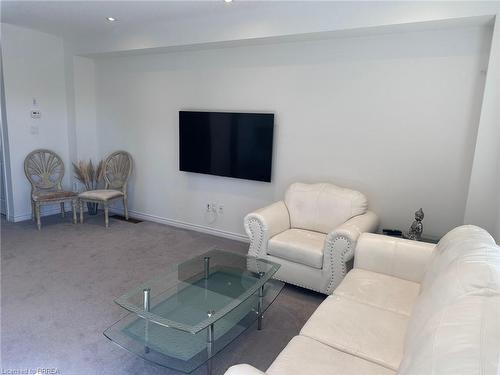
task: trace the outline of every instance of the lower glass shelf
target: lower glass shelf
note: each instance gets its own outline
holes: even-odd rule
[[[193,334],[175,329],[162,326],[138,316],[134,313],[130,313],[107,329],[104,334],[107,338],[123,348],[151,362],[186,373],[192,372],[209,360],[207,345],[208,328],[196,334]],[[256,293],[222,318],[214,323],[214,340],[211,358],[228,345],[258,319],[258,297]],[[276,280],[269,280],[264,287],[263,312],[267,309],[279,294],[284,284]]]

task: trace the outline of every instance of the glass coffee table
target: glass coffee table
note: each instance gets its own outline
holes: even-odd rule
[[[177,265],[159,276],[116,299],[116,303],[131,312],[104,332],[105,336],[120,346],[148,360],[163,366],[188,373],[207,362],[207,373],[211,373],[211,358],[229,344],[248,327],[257,321],[257,328],[261,330],[263,313],[280,293],[284,283],[270,279],[279,268],[279,264],[260,259],[214,249],[204,254]]]

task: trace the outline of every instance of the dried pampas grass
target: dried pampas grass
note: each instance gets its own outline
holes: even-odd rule
[[[88,162],[84,161],[80,161],[77,163],[73,163],[73,166],[76,179],[82,183],[85,186],[86,190],[95,190],[98,186],[99,183],[103,178],[104,169],[102,160],[98,163],[96,168],[90,159]]]

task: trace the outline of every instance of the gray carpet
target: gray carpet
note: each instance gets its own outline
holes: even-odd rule
[[[114,303],[114,299],[139,283],[144,282],[171,265],[202,253],[212,246],[240,253],[246,253],[248,244],[149,222],[134,224],[112,219],[110,228],[105,230],[102,217],[89,218],[85,224],[72,225],[68,217],[44,217],[42,231],[38,232],[31,221],[13,224],[1,221],[1,304],[2,310],[1,333],[2,374],[8,369],[57,368],[60,375],[81,374],[175,374],[179,373],[145,361],[112,343],[101,332],[128,313]],[[323,299],[322,295],[291,286],[286,286],[265,315],[263,331],[257,331],[255,324],[215,357],[213,375],[222,374],[229,366],[239,363],[249,363],[264,371],[290,339],[295,335]],[[202,366],[195,374],[204,374],[206,369]]]

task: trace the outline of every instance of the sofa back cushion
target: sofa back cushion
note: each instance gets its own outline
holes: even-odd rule
[[[295,228],[315,231],[327,234],[346,221],[355,216],[366,213],[368,204],[367,199],[362,193],[357,191],[343,188],[327,183],[308,184],[300,183],[294,183],[287,190],[285,196],[285,203],[289,211],[291,228]]]
[[[427,290],[434,282],[437,277],[453,262],[465,255],[482,254],[487,247],[496,245],[495,241],[491,235],[485,230],[479,227],[471,225],[464,225],[453,229],[444,236],[439,242],[436,247],[422,283],[422,291]]]
[[[407,330],[406,341],[410,346],[414,336],[418,334],[427,321],[435,312],[439,311],[463,296],[474,293],[481,294],[485,292],[494,291],[500,293],[500,249],[488,232],[476,226],[466,225],[454,229],[445,235],[436,246],[421,285],[420,293],[414,306]]]
[[[476,375],[498,375],[500,371],[500,295],[492,293],[484,296],[469,295],[459,299],[442,310],[435,312],[422,328],[415,340],[414,348],[409,352],[406,347],[403,360],[398,371],[398,375],[426,375],[430,374],[449,375],[465,374]]]
[[[467,335],[472,334],[475,328],[478,332],[484,329],[482,320],[477,320],[480,324],[475,326],[471,323],[446,325],[449,316],[454,316],[452,310],[466,306],[471,311],[477,313],[477,307],[471,308],[472,300],[489,307],[484,314],[488,314],[491,308],[497,309],[500,296],[500,249],[489,234],[481,228],[473,226],[461,226],[448,233],[439,243],[436,247],[421,286],[420,294],[415,303],[407,329],[405,344],[405,358],[419,352],[424,353],[420,347],[425,343],[431,333],[437,335],[450,330],[449,337],[467,343]],[[466,347],[478,346],[474,350],[484,350],[477,342]],[[496,301],[493,305],[482,298],[492,298]],[[460,350],[468,351],[463,348],[456,352],[458,356],[464,354]],[[431,355],[428,347],[425,356]],[[460,341],[456,341],[456,346],[461,347]],[[443,336],[446,343],[449,336]],[[436,358],[430,358],[434,361],[441,361]],[[495,318],[500,322],[500,315]],[[496,335],[500,335],[497,327]],[[460,319],[470,319],[465,316]],[[424,372],[409,372],[413,374]],[[441,355],[437,352],[432,355]],[[415,367],[421,369],[421,365]]]
[[[422,288],[414,306],[409,324],[408,324],[406,340],[411,348],[414,335],[419,335],[422,329],[433,314],[446,308],[451,304],[468,295],[488,295],[492,293],[500,295],[500,248],[493,245],[479,244],[471,245],[469,252],[453,260],[441,273],[434,276],[432,283]]]

